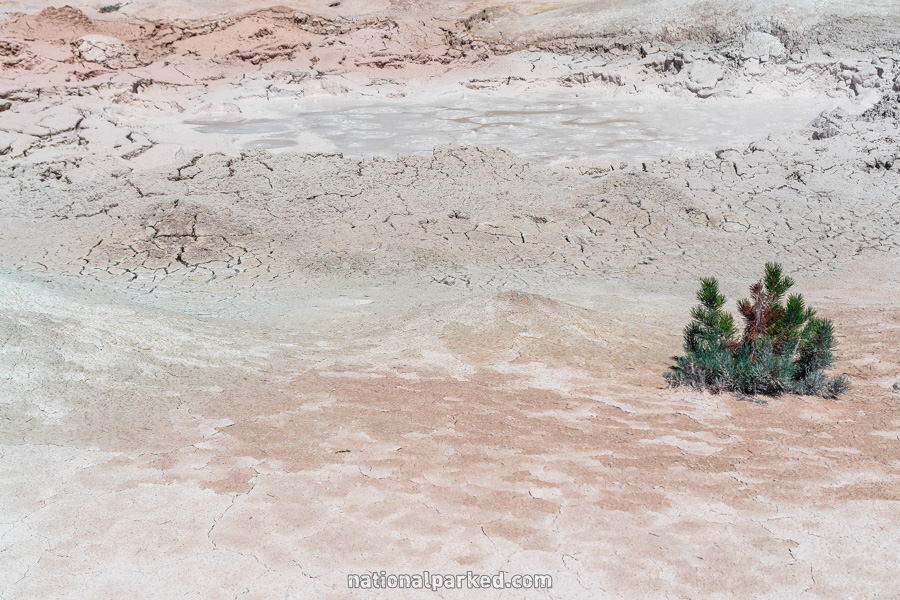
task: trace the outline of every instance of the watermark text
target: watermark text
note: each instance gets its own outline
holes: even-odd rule
[[[348,589],[417,589],[428,590],[463,589],[552,589],[552,576],[545,574],[511,574],[501,571],[494,574],[480,574],[469,571],[464,574],[443,574],[426,572],[410,574],[387,573],[385,570],[376,572],[348,575]]]

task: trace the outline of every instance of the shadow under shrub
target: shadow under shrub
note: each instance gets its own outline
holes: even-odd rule
[[[783,274],[781,266],[776,263],[766,263],[764,279],[750,287],[751,297],[738,302],[738,309],[744,321],[744,331],[739,335],[733,316],[724,310],[726,299],[720,292],[717,280],[712,278],[703,279],[697,297],[699,304],[692,311],[692,321],[684,330],[684,356],[674,358],[676,363],[664,376],[671,386],[685,385],[717,392],[727,391],[753,395],[803,394],[834,398],[850,389],[850,381],[846,376],[830,377],[823,372],[833,366],[835,342],[832,321],[818,317],[799,294],[785,295],[795,282]]]

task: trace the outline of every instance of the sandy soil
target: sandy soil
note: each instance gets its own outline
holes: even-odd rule
[[[900,56],[900,18],[893,3],[760,3],[750,9],[723,2],[577,3],[411,3],[308,2],[238,14],[236,4],[133,3],[101,15],[95,5],[58,8],[28,1],[0,21],[0,468],[0,599],[30,598],[466,598],[896,598],[900,568]],[[463,88],[532,96],[563,91],[613,98],[662,98],[704,103],[787,97],[837,105],[802,128],[778,130],[759,140],[632,163],[591,159],[545,165],[493,147],[441,146],[428,156],[344,157],[312,132],[287,151],[243,150],[229,135],[199,134],[192,121],[258,118],[268,99],[401,97]],[[837,371],[851,376],[854,390],[838,401],[789,396],[764,401],[666,388],[662,375],[679,346],[698,278],[716,273],[731,299],[741,296],[767,259],[783,261],[820,313],[835,321],[840,343]],[[348,591],[348,573],[397,572],[552,574],[551,591]]]

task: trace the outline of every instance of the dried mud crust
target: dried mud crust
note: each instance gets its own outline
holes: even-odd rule
[[[577,167],[549,170],[495,149],[445,148],[431,156],[359,161],[333,155],[197,154],[161,170],[101,172],[76,159],[7,166],[1,205],[3,271],[0,275],[0,399],[7,408],[0,468],[13,486],[3,500],[9,598],[52,595],[76,588],[100,597],[140,595],[135,570],[191,580],[183,589],[202,595],[346,597],[346,573],[373,569],[551,573],[555,589],[539,597],[588,599],[712,595],[727,585],[732,597],[786,593],[802,598],[838,598],[893,589],[899,499],[893,452],[900,421],[895,392],[898,337],[897,170],[873,159],[897,147],[891,123],[837,118],[838,135],[816,141],[807,129],[689,161],[666,160],[622,169]],[[761,403],[664,389],[661,374],[677,347],[696,278],[714,272],[745,287],[747,266],[786,255],[814,305],[838,325],[841,371],[853,377],[854,391],[838,402],[792,397]],[[184,308],[191,292],[203,297],[202,309]],[[34,470],[53,474],[53,489],[33,477]],[[124,568],[96,570],[114,555]],[[169,597],[183,588],[165,584],[158,591]],[[202,566],[206,580],[187,577]]]
[[[255,151],[236,157],[202,154],[167,169],[91,178],[79,163],[7,167],[0,215],[10,225],[3,239],[3,266],[115,282],[139,293],[161,286],[231,286],[238,289],[292,278],[298,281],[323,275],[384,279],[413,275],[421,280],[491,287],[527,273],[553,278],[631,273],[646,277],[673,277],[686,272],[741,272],[744,264],[789,256],[792,270],[829,273],[867,253],[894,255],[898,246],[900,169],[893,168],[893,158],[900,155],[900,135],[887,124],[850,121],[840,137],[811,142],[807,131],[771,137],[743,149],[721,150],[712,156],[682,162],[665,160],[623,170],[565,168],[554,172],[495,149],[446,148],[429,157],[405,157],[395,160],[353,160],[334,155],[303,156]],[[52,247],[39,242],[38,231],[55,239]]]
[[[577,7],[535,18],[558,24],[546,31],[508,11],[494,10],[458,19],[403,15],[359,18],[316,17],[283,8],[193,22],[95,20],[69,7],[1,22],[0,62],[7,87],[0,90],[0,408],[0,598],[351,598],[345,579],[350,572],[549,573],[555,588],[535,594],[447,593],[442,597],[629,598],[713,597],[874,598],[894,594],[897,573],[900,322],[900,127],[894,115],[897,30],[890,18],[813,19],[785,13],[772,20],[709,19],[717,28],[657,21],[645,30],[599,28]],[[811,127],[693,158],[620,165],[539,166],[495,148],[440,148],[431,156],[359,160],[324,154],[176,150],[182,132],[143,125],[191,111],[239,111],[234,95],[350,94],[352,75],[379,92],[403,93],[405,82],[437,71],[471,87],[542,86],[708,97],[806,89],[875,105],[860,119],[840,110],[823,114]],[[666,389],[661,375],[678,349],[698,277],[717,274],[733,298],[766,260],[780,259],[840,337],[837,370],[851,375],[855,389],[838,402],[789,396],[764,402]],[[717,12],[717,3],[702,3],[698,20]],[[418,591],[365,597],[422,597]]]

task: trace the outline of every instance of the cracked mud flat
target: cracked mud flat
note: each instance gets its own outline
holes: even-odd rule
[[[845,3],[501,3],[492,8],[460,3],[312,2],[241,13],[248,5],[127,4],[116,14],[30,2],[12,6],[0,25],[0,561],[0,598],[345,598],[446,597],[561,598],[894,598],[900,570],[900,304],[900,19],[891,2]],[[755,138],[686,143],[670,152],[619,158],[583,150],[578,159],[536,160],[541,152],[560,156],[563,142],[546,133],[527,150],[456,143],[418,154],[386,144],[380,152],[340,155],[334,138],[303,125],[265,131],[283,105],[439,102],[461,93],[536,102],[561,96],[601,103],[709,107],[710,114],[761,101],[811,107],[795,126],[775,121]],[[836,323],[840,343],[837,370],[853,377],[854,390],[840,401],[785,396],[765,404],[665,388],[661,375],[678,349],[698,278],[717,273],[732,300],[774,258],[786,264],[811,302]],[[555,580],[551,591],[351,592],[347,573],[378,572],[549,573]],[[248,150],[241,126],[287,144]],[[209,122],[224,123],[222,131],[197,131]]]

